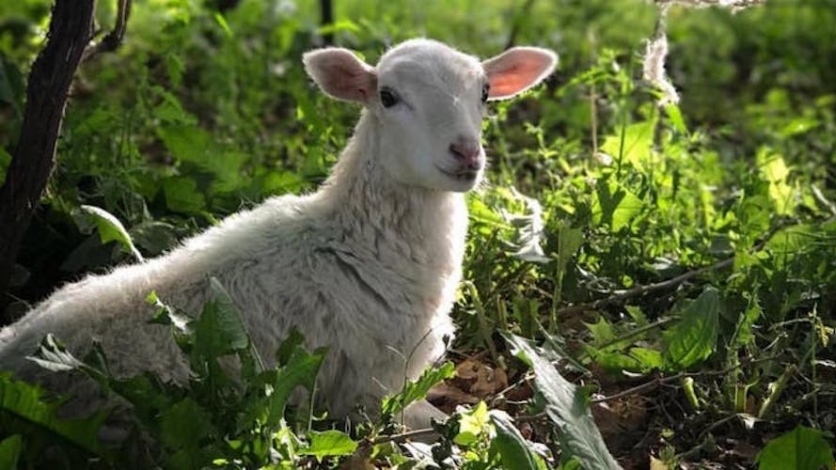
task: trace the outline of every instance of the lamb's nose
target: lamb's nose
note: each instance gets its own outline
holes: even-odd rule
[[[460,138],[448,146],[450,151],[458,162],[470,169],[479,169],[481,166],[481,146],[478,141],[472,139]]]

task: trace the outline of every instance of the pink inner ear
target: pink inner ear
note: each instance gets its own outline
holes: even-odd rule
[[[353,68],[347,68],[339,67],[324,77],[324,83],[321,84],[328,92],[339,98],[357,101],[366,101],[372,91],[372,84],[368,73],[363,70],[359,71]]]
[[[318,51],[312,52],[305,55],[304,60],[307,71],[324,92],[335,98],[352,101],[366,102],[376,88],[374,69],[358,59],[350,51],[343,49],[325,49]]]
[[[511,97],[537,84],[552,71],[556,63],[556,55],[548,50],[533,48],[515,48],[487,61],[483,64],[490,83],[490,98],[499,99]]]

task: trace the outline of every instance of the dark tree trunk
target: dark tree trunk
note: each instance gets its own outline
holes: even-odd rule
[[[10,278],[23,237],[50,175],[71,82],[93,33],[94,0],[55,0],[52,12],[46,44],[35,60],[29,76],[22,128],[4,183],[0,190],[0,313],[10,301],[8,294]],[[9,320],[0,317],[0,323]]]
[[[332,26],[334,22],[333,7],[332,0],[320,0],[321,16],[321,26]],[[325,45],[332,45],[334,40],[333,32],[330,31],[323,34],[323,40]]]

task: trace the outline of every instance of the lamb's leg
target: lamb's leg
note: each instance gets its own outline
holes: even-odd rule
[[[446,420],[449,416],[425,400],[412,403],[405,408],[403,418],[403,424],[410,429],[415,430],[431,428],[431,419],[442,420]]]

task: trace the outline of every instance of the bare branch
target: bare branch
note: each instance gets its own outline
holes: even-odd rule
[[[122,44],[126,30],[127,23],[129,18],[132,2],[132,0],[118,0],[118,5],[115,24],[113,29],[99,42],[93,44],[86,49],[82,58],[82,62],[89,60],[98,55],[105,52],[113,52]]]

